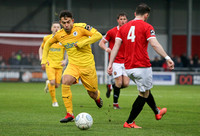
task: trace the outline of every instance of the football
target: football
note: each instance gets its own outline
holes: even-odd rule
[[[80,129],[82,130],[86,130],[90,128],[91,127],[93,123],[93,119],[91,115],[87,113],[83,112],[81,113],[80,113],[76,116],[75,121],[76,126]]]

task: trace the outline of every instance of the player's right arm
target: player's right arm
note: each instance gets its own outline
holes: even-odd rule
[[[111,49],[105,45],[107,42],[107,40],[103,37],[99,43],[99,46],[104,50],[109,53],[111,52]]]
[[[42,54],[43,50],[41,46],[39,48],[38,54],[39,52],[39,58],[41,62],[42,59]]]
[[[120,47],[122,42],[122,40],[118,38],[117,39],[116,37],[114,46],[111,52],[110,59],[108,67],[107,72],[109,75],[112,75],[112,65],[114,61]]]
[[[40,47],[38,53],[39,51],[39,56],[40,62],[42,60],[43,48],[45,43],[45,39],[43,37],[43,41]]]
[[[52,44],[58,42],[56,38],[55,37],[51,37],[53,38],[50,38],[46,41],[44,47],[43,51],[42,55],[43,53],[42,57],[41,66],[42,64],[42,69],[45,69],[45,65],[47,64],[47,58],[50,47]]]

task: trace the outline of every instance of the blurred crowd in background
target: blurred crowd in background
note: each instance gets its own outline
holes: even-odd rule
[[[8,60],[6,60],[2,57],[4,56],[0,56],[0,65],[1,67],[9,65],[11,66],[14,65],[23,65],[32,66],[36,66],[40,65],[39,57],[38,54],[32,53],[34,52],[30,53],[24,53],[20,50],[17,52],[12,52],[11,55]]]
[[[0,66],[3,67],[9,65],[7,66],[18,65],[35,66],[40,66],[40,62],[38,54],[33,53],[24,53],[20,50],[17,52],[12,52],[10,58],[7,60],[4,59],[3,56],[0,56]],[[175,63],[175,67],[184,68],[200,68],[200,59],[197,54],[188,58],[186,55],[187,54],[184,54],[180,56],[174,56],[172,55],[171,57]],[[161,67],[165,70],[167,71],[167,65],[165,59],[157,56],[155,56],[153,60],[151,60],[152,67]]]
[[[178,68],[196,68],[200,67],[200,57],[199,59],[198,55],[196,55],[188,57],[187,56],[186,54],[182,54],[181,56],[174,56],[172,55],[171,57],[175,64],[175,67]],[[165,70],[167,71],[168,70],[166,62],[164,58],[162,59],[157,56],[155,56],[153,60],[151,60],[152,67],[161,67]]]

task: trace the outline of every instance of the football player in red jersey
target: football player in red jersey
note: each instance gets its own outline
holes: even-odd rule
[[[120,48],[116,57],[113,64],[113,68],[112,77],[114,78],[115,82],[112,86],[114,90],[113,97],[113,108],[116,109],[120,109],[118,102],[119,97],[120,93],[120,89],[123,88],[127,87],[129,84],[129,78],[126,73],[125,71],[124,62],[124,48],[123,44]],[[113,47],[115,42],[115,38],[118,31],[120,27],[124,25],[128,21],[126,13],[122,12],[123,13],[119,13],[117,17],[118,26],[115,27],[109,30],[100,42],[99,45],[99,46],[107,52],[110,53]],[[108,99],[110,96],[110,92],[108,84],[107,86],[107,91],[106,95]],[[108,42],[109,43],[109,47],[105,47],[107,46],[105,44]]]
[[[142,128],[137,126],[134,121],[141,111],[143,107],[146,102],[150,106],[154,113],[157,120],[160,120],[165,113],[167,112],[167,108],[160,109],[157,107],[152,94],[151,94],[150,90],[153,86],[152,79],[152,70],[150,61],[147,50],[148,43],[150,43],[154,50],[161,56],[165,58],[168,66],[170,70],[174,70],[174,63],[164,50],[163,48],[157,40],[154,29],[151,25],[146,22],[150,14],[150,7],[145,4],[141,4],[136,7],[135,14],[135,19],[130,21],[121,27],[118,32],[116,38],[114,48],[112,49],[109,63],[108,68],[108,74],[112,74],[112,69],[113,71],[112,65],[115,58],[122,42],[125,47],[125,68],[128,76],[136,83],[139,94],[132,106],[132,109],[129,116],[128,120],[124,123],[124,127],[129,128]]]

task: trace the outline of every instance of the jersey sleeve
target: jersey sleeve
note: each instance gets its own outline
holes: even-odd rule
[[[42,49],[44,48],[44,45],[46,41],[44,36],[43,41],[41,45]]]
[[[111,34],[110,30],[109,30],[104,37],[105,40],[109,42],[111,38]]]
[[[77,27],[81,27],[84,28],[88,25],[85,23],[74,23],[73,26]]]
[[[89,26],[86,28],[82,28],[82,30],[81,30],[85,36],[87,36],[89,37],[85,39],[78,42],[77,44],[79,48],[81,48],[86,45],[94,43],[101,39],[102,37],[101,33],[96,30],[96,29]]]
[[[152,38],[156,38],[155,31],[153,27],[153,26],[150,25],[147,27],[146,36],[147,41]]]
[[[122,41],[121,29],[120,28],[116,35],[116,38],[114,39],[120,39]]]

